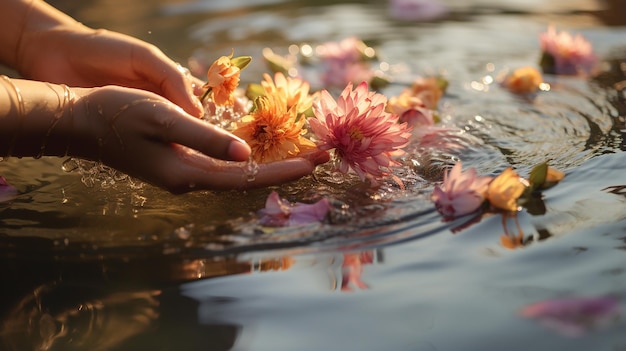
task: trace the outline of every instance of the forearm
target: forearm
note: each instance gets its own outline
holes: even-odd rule
[[[0,62],[19,71],[22,61],[26,55],[25,52],[33,43],[39,33],[46,30],[65,27],[70,28],[78,28],[83,26],[80,23],[41,0],[2,0],[0,3],[0,23],[2,23],[2,31],[0,31]]]
[[[66,86],[16,79],[10,79],[5,76],[0,76],[0,157],[16,156],[21,157],[37,157],[48,155],[63,156],[69,152],[74,129],[74,116],[75,100],[74,93]]]

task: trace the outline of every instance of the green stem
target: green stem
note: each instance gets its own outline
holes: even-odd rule
[[[211,86],[210,88],[209,86],[207,89],[200,98],[199,97],[201,103],[204,104],[204,101],[212,90]]]

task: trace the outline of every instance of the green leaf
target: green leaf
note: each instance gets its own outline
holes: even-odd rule
[[[379,90],[389,85],[390,81],[388,78],[381,75],[376,75],[371,79],[370,83],[370,87],[374,90]]]
[[[556,65],[554,56],[546,52],[543,52],[541,56],[539,61],[539,65],[542,69],[544,73],[549,74],[554,74],[556,73],[555,66]]]
[[[231,64],[237,67],[241,70],[245,69],[249,64],[251,62],[252,58],[251,56],[240,56],[231,59]]]
[[[548,165],[546,162],[542,162],[534,167],[533,168],[530,173],[529,178],[530,187],[534,190],[541,189],[544,185],[546,181],[548,170]]]

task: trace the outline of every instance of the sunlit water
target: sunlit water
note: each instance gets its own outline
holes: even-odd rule
[[[242,77],[255,83],[266,69],[259,55],[265,46],[284,53],[290,44],[321,43],[356,35],[374,48],[401,84],[421,75],[444,74],[451,84],[440,105],[442,124],[452,129],[437,145],[412,144],[400,172],[405,188],[392,181],[374,190],[351,178],[340,183],[322,168],[315,176],[277,187],[244,192],[198,192],[177,196],[117,177],[91,177],[61,170],[65,159],[10,159],[0,162],[0,173],[21,192],[12,202],[0,203],[0,239],[3,292],[1,341],[2,350],[558,350],[626,350],[624,314],[599,328],[591,323],[586,334],[573,338],[520,316],[518,310],[529,303],[558,297],[613,296],[625,298],[626,199],[623,188],[625,101],[623,81],[626,29],[614,20],[625,13],[619,6],[609,10],[596,2],[568,1],[446,2],[451,12],[438,20],[422,23],[394,21],[388,14],[387,2],[215,1],[196,2],[54,2],[89,25],[122,31],[152,41],[184,65],[191,58],[209,61],[234,49],[237,54],[257,57]],[[496,174],[511,165],[523,176],[544,159],[567,173],[565,179],[512,219],[493,214],[444,222],[429,199],[435,181],[440,180],[442,167],[460,160],[484,174]],[[529,97],[513,96],[497,84],[497,75],[516,67],[538,62],[538,35],[550,23],[585,34],[605,62],[603,73],[593,80],[545,76],[552,89]],[[312,202],[325,195],[335,204],[330,223],[272,230],[258,226],[256,214],[272,189],[291,201]],[[515,251],[502,246],[501,239],[521,233],[521,244]],[[396,94],[403,86],[394,83],[383,92]]]

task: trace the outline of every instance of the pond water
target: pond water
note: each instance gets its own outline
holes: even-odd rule
[[[448,12],[428,21],[401,21],[391,16],[386,1],[282,1],[278,0],[198,1],[54,1],[49,1],[88,25],[120,31],[153,42],[183,65],[234,52],[254,57],[241,79],[256,82],[267,69],[260,57],[264,47],[284,54],[291,44],[318,44],[355,36],[367,42],[392,69],[396,82],[405,83],[421,75],[444,74],[450,84],[440,106],[442,124],[454,129],[431,146],[412,145],[403,160],[403,190],[392,182],[373,189],[351,179],[338,183],[323,173],[281,186],[244,192],[197,192],[176,196],[149,186],[136,186],[125,181],[101,183],[76,172],[63,172],[64,158],[10,159],[0,162],[0,174],[20,190],[17,198],[0,204],[0,278],[2,282],[0,349],[5,350],[408,350],[626,350],[626,220],[624,131],[626,115],[626,11],[621,1],[442,1]],[[429,198],[444,166],[458,160],[484,174],[496,174],[511,165],[523,176],[536,164],[545,160],[566,173],[565,179],[511,219],[496,213],[444,222]],[[545,75],[551,89],[530,98],[513,95],[493,82],[499,73],[519,66],[536,65],[540,54],[538,36],[550,24],[585,35],[603,61],[603,72],[591,80]],[[257,213],[271,190],[292,201],[310,202],[324,195],[339,204],[331,223],[268,230],[259,226]],[[554,312],[567,321],[526,319],[529,304],[567,299],[579,299],[578,312]],[[617,305],[608,317],[596,319],[579,301],[615,299]],[[391,84],[383,93],[396,94],[402,84]],[[519,234],[515,250],[502,244]]]

